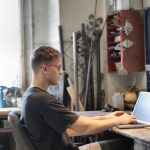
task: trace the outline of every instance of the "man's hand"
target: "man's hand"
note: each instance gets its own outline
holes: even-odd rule
[[[118,117],[118,122],[119,120],[118,124],[127,124],[131,123],[136,122],[136,117],[134,115],[130,115],[126,113]]]
[[[120,116],[126,113],[123,111],[116,111],[107,115],[105,115],[105,119],[109,119]]]

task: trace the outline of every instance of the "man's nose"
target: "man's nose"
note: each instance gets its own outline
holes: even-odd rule
[[[64,71],[61,67],[59,73],[61,76],[64,72]]]

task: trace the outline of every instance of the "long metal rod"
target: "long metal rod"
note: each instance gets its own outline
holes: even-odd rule
[[[91,67],[92,58],[93,48],[93,44],[94,34],[95,28],[96,14],[97,4],[97,0],[95,2],[94,14],[94,18],[95,18],[92,30],[91,44],[89,57],[88,64],[88,68],[86,82],[85,94],[84,101],[84,110],[86,108],[87,98],[89,86],[89,82]]]
[[[102,90],[101,87],[101,83],[102,85],[101,81],[101,77],[102,79],[101,74],[101,61],[100,63],[101,58],[99,57],[101,57],[100,52],[100,45],[101,31],[97,33],[97,37],[95,38],[97,38],[96,43],[96,62],[97,60],[96,67],[97,68],[96,71],[97,71],[96,76],[97,80],[96,87],[96,95],[97,93],[96,99],[97,97],[96,101],[97,103],[95,105],[96,110],[98,110],[102,109],[102,98],[101,93],[102,95],[101,90]]]
[[[59,34],[60,46],[60,50],[62,55],[61,60],[62,68],[65,72],[65,63],[64,54],[64,50],[63,35],[63,30],[61,25],[58,26]],[[63,77],[62,75],[63,79],[62,77],[63,82],[62,89],[62,97],[63,103],[66,107],[68,103],[67,91],[66,93],[67,79],[68,75],[64,72]]]
[[[93,34],[95,30],[95,21],[96,21],[95,19],[92,30],[91,44],[89,57],[88,64],[88,68],[86,82],[85,92],[84,103],[84,109],[85,109],[87,101],[87,98],[89,86],[89,81],[91,68],[92,58],[93,49],[93,45],[94,35]],[[111,5],[108,10],[108,11],[105,22],[104,23],[102,29],[102,31],[101,36],[104,30],[104,28],[106,24],[109,13],[111,9]],[[97,4],[97,0],[95,0],[95,5],[94,14],[96,20],[96,16]],[[102,96],[102,95],[100,95],[100,99]],[[101,94],[101,92],[99,93]]]
[[[58,27],[59,33],[60,47],[62,55],[62,69],[65,70],[65,65],[64,54],[64,50],[63,37],[63,33],[62,26],[60,24]]]
[[[78,70],[77,65],[78,67],[77,60],[77,53],[76,38],[76,34],[74,31],[72,37],[73,35],[73,61],[74,75],[74,85],[75,97],[74,102],[75,100],[75,110],[78,111],[79,111],[79,107],[78,92]]]

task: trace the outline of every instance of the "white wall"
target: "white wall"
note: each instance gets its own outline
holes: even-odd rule
[[[143,6],[144,8],[149,7],[150,7],[150,0],[143,0]]]
[[[58,26],[60,25],[60,21],[59,6],[59,0],[48,0],[49,2],[48,19],[48,31],[47,29],[48,35],[48,43],[53,47],[59,50],[60,49],[59,36]]]
[[[142,10],[142,1],[144,0],[130,0],[131,9],[132,8],[136,10]]]
[[[71,41],[71,36],[72,32],[77,31],[81,29],[81,23],[88,23],[88,17],[90,14],[94,14],[95,1],[91,0],[60,0],[60,22],[63,27],[64,27],[64,40],[67,41]],[[101,8],[102,4],[102,0],[98,0],[97,7],[97,17],[98,17],[102,16],[104,11],[103,12]]]

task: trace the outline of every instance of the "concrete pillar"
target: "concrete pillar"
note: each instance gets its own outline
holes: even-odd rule
[[[32,15],[32,0],[25,0],[27,1],[21,0],[20,3],[21,24],[21,53],[22,63],[21,61],[22,68],[22,72],[21,70],[22,76],[22,87],[23,91],[29,84],[31,80],[31,72],[29,60],[30,57],[29,57],[33,47],[33,35],[32,30],[33,32]]]

